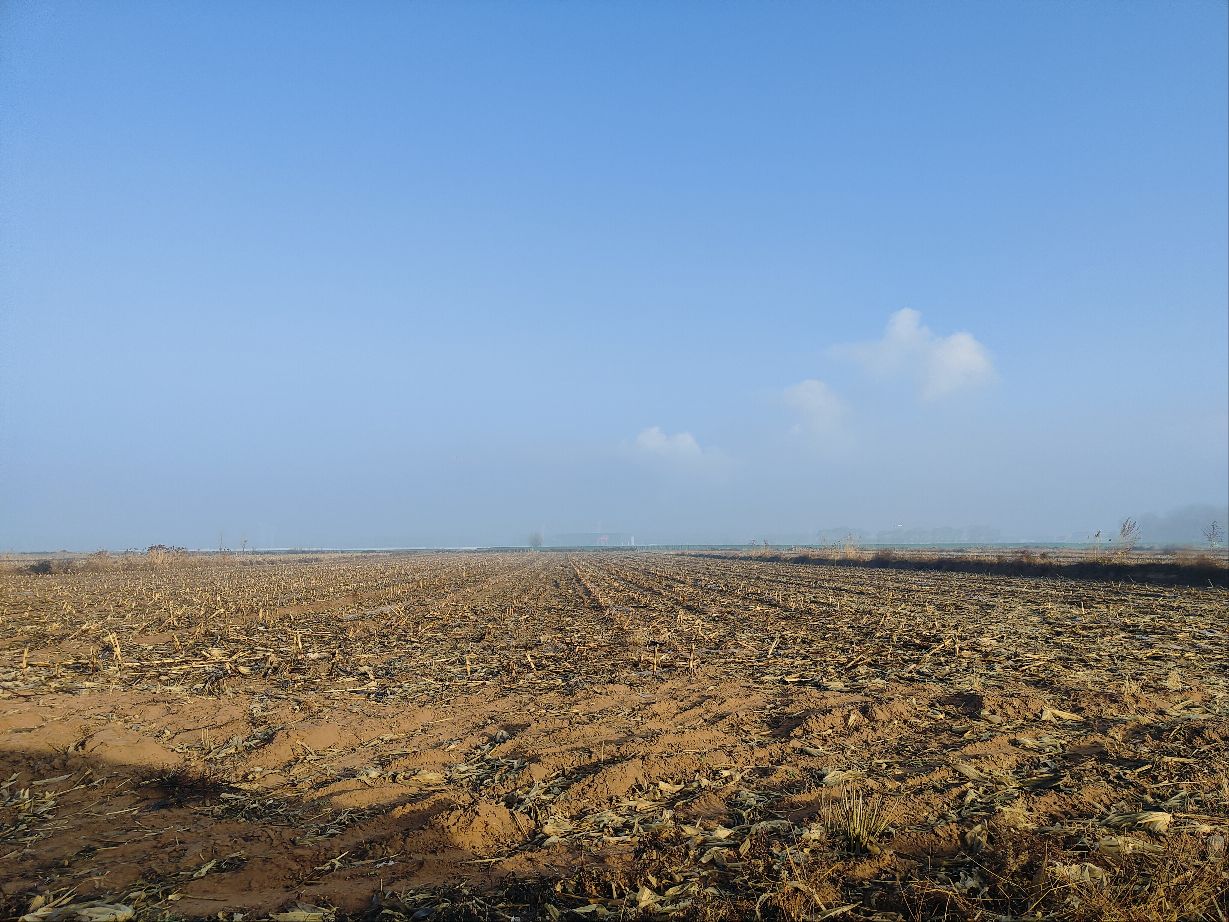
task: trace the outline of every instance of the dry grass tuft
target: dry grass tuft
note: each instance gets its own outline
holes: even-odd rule
[[[214,765],[203,763],[191,763],[154,770],[137,780],[138,786],[143,786],[159,799],[151,807],[158,808],[181,807],[211,802],[232,789],[220,769]]]
[[[895,817],[894,813],[880,798],[866,798],[860,793],[852,795],[845,791],[840,799],[826,804],[823,811],[823,822],[828,831],[843,838],[852,850],[875,853],[879,850],[875,843],[888,828]]]

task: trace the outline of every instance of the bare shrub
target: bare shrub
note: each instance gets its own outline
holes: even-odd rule
[[[1017,548],[1008,559],[1010,563],[1026,567],[1030,567],[1035,566],[1041,563],[1041,557],[1034,549],[1028,548]]]
[[[100,572],[115,569],[118,564],[116,557],[106,550],[100,550],[86,556],[75,568],[85,572]]]
[[[158,566],[165,566],[184,562],[188,556],[185,548],[158,544],[147,548],[145,556],[149,563]]]
[[[1137,521],[1131,517],[1127,517],[1121,523],[1119,529],[1119,555],[1124,556],[1131,554],[1135,550],[1140,538],[1140,531]]]
[[[845,560],[860,560],[865,558],[854,535],[851,533],[845,536],[840,546],[839,555],[840,559]]]

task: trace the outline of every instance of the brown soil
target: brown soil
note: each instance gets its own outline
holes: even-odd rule
[[[927,918],[1216,918],[1228,883],[1224,855],[1229,826],[1229,653],[1225,591],[660,556],[536,554],[240,559],[223,563],[0,577],[0,901],[10,915],[56,918],[264,918],[291,910],[280,922],[315,922],[335,915],[401,918],[832,918],[872,920]]]

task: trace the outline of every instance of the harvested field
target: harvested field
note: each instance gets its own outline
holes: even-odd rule
[[[248,558],[0,577],[0,895],[6,915],[34,919],[210,918],[315,922],[334,916],[396,919],[721,918],[890,920],[943,918],[1224,919],[1229,828],[1229,641],[1226,590],[647,554],[447,554]]]
[[[873,549],[828,547],[771,550],[710,550],[689,552],[701,557],[836,566],[961,572],[992,576],[1064,577],[1070,579],[1146,583],[1152,585],[1213,586],[1229,588],[1229,558],[1223,549],[1200,551],[1190,550],[1138,552],[1128,551],[1109,552],[1085,549],[1047,549],[1019,548],[1005,551],[985,548],[961,549],[878,548]]]

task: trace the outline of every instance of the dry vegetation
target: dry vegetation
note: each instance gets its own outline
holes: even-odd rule
[[[207,918],[316,922],[332,918],[553,920],[563,918],[1224,920],[1229,814],[1229,650],[1224,589],[654,555],[522,553],[352,557],[126,560],[39,574],[12,569],[0,577],[0,902],[7,915],[33,920]]]
[[[1229,587],[1229,550],[1185,548],[1137,551],[1134,538],[1128,537],[1116,547],[1097,547],[1086,549],[1026,547],[1005,550],[990,548],[944,549],[886,547],[862,548],[851,540],[835,546],[746,550],[720,550],[693,552],[700,556],[714,559],[747,560],[893,569],[918,569],[1004,576],[1058,576],[1083,580],[1144,582],[1154,585],[1212,586]]]

